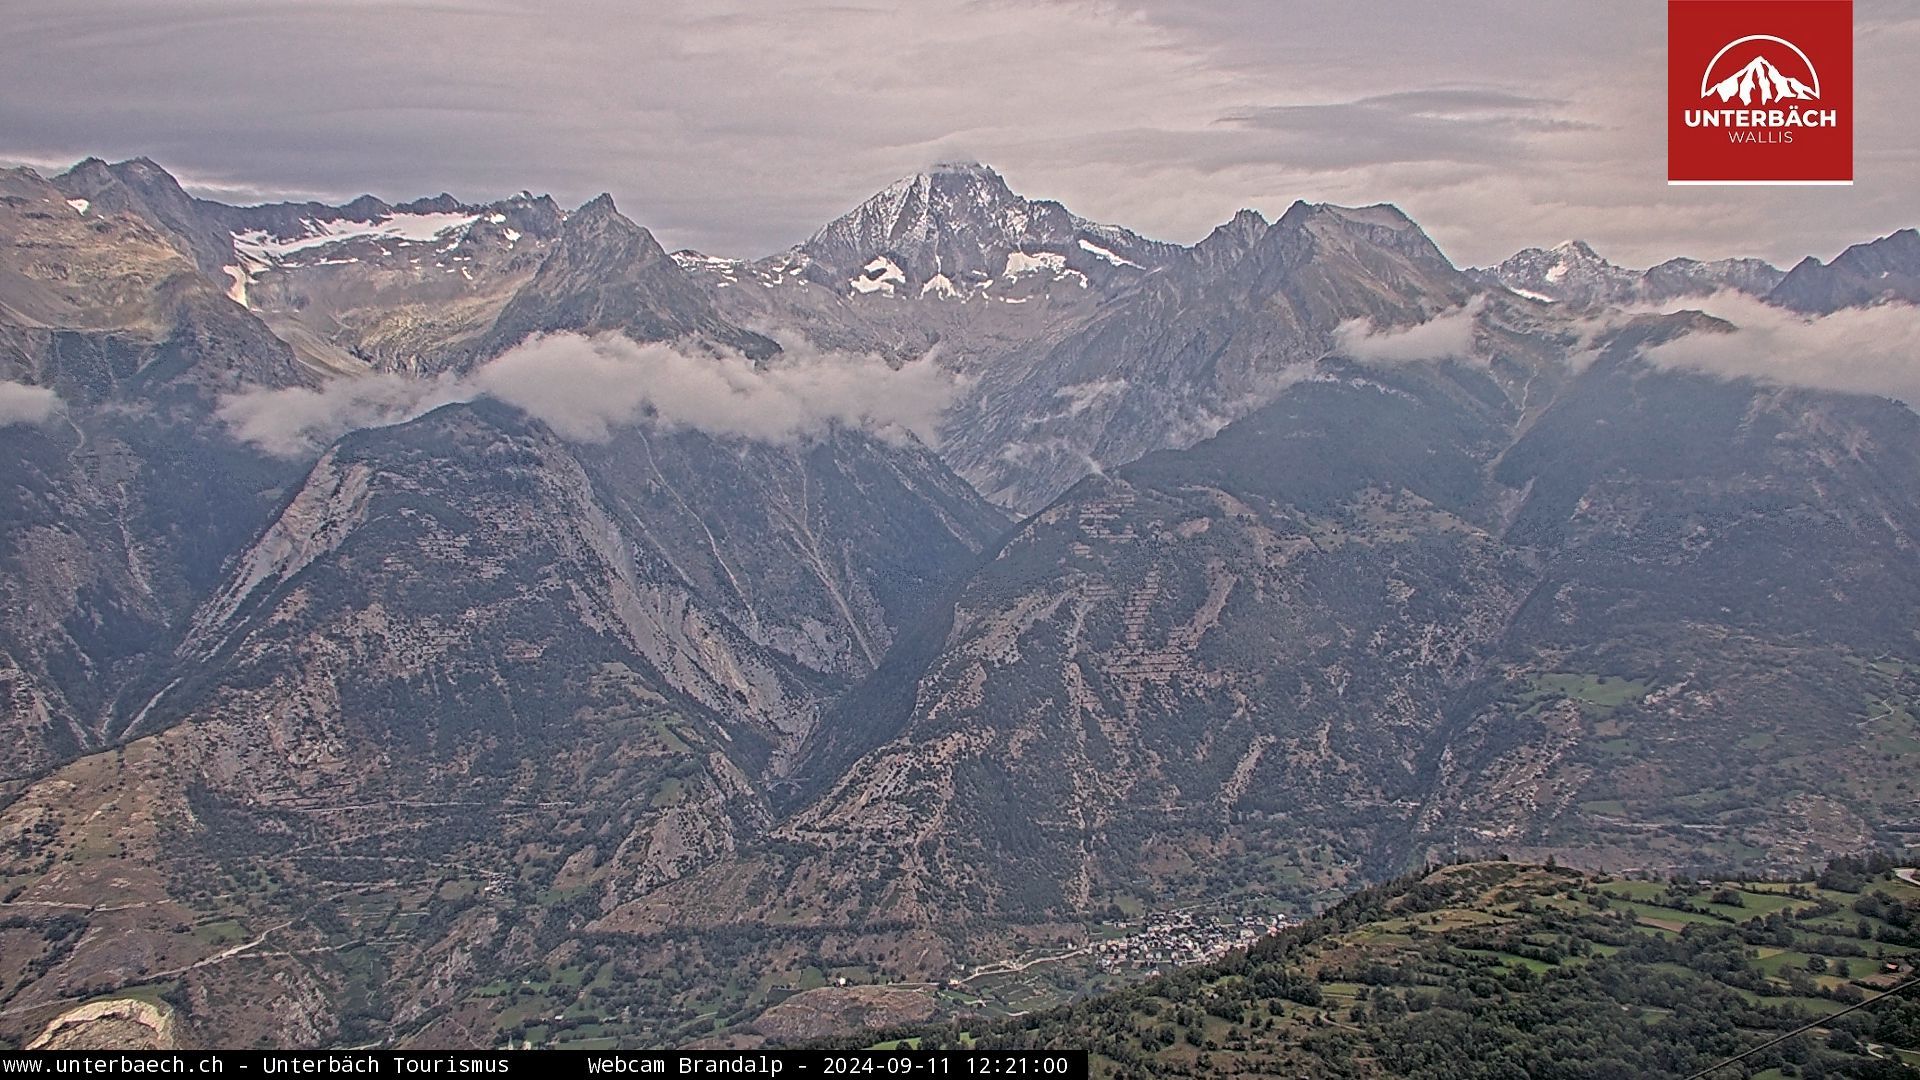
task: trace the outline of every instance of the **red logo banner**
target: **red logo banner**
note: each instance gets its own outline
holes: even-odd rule
[[[1676,184],[1850,184],[1853,179],[1853,39],[1852,0],[1669,0],[1668,180]]]

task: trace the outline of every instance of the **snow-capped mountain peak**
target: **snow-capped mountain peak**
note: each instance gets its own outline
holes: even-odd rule
[[[833,264],[848,260],[862,266],[884,252],[904,259],[917,272],[926,260],[942,261],[957,240],[970,239],[978,247],[1017,245],[1032,222],[1035,205],[1013,193],[996,172],[975,162],[939,164],[926,171],[896,180],[843,216],[827,224],[801,248],[815,258]],[[946,270],[978,269],[992,274],[999,267],[929,265],[921,278]]]
[[[1146,240],[1125,229],[1091,223],[1072,214],[1056,201],[1029,199],[1014,192],[998,172],[978,162],[954,160],[895,181],[847,213],[829,223],[792,254],[806,256],[815,280],[855,295],[916,298],[928,292],[923,286],[939,277],[947,283],[931,292],[948,296],[962,280],[991,281],[1035,265],[1058,266],[1060,278],[1080,287],[1136,276],[1164,262],[1176,248]],[[885,261],[884,273],[875,274],[876,259]]]
[[[1752,259],[1728,259],[1709,262],[1675,258],[1643,272],[1612,263],[1583,240],[1567,240],[1549,249],[1529,248],[1476,275],[1527,298],[1582,308],[1611,304],[1658,303],[1685,296],[1704,296],[1725,288],[1762,296],[1779,282],[1782,272],[1763,261]]]

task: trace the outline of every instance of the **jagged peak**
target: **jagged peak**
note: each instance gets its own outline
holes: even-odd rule
[[[978,188],[996,195],[1017,199],[1001,175],[991,168],[976,161],[945,161],[936,163],[922,171],[898,178],[865,200],[840,220],[870,212],[897,213],[908,193],[917,192],[924,196],[936,189],[950,191],[956,188]]]
[[[610,193],[603,192],[579,207],[566,217],[565,230],[568,235],[581,235],[592,232],[614,231],[647,234],[647,231],[618,210]]]
[[[1890,299],[1911,300],[1917,291],[1914,281],[1920,278],[1920,230],[1904,228],[1873,240],[1849,246],[1827,263],[1814,256],[1804,257],[1784,279],[1772,297],[1784,306],[1804,311],[1824,311]]]
[[[916,281],[946,270],[967,269],[998,272],[997,261],[983,254],[998,243],[1017,247],[1036,219],[1052,219],[1064,224],[1072,217],[1056,204],[1030,201],[1011,191],[997,172],[976,162],[948,161],[895,181],[822,227],[800,249],[849,273],[877,254],[891,253]],[[947,244],[964,235],[957,249],[949,250]]]
[[[393,212],[394,208],[382,200],[370,194],[362,194],[340,207],[343,216],[350,220],[372,220],[383,217]]]
[[[1249,253],[1256,250],[1274,226],[1260,213],[1250,209],[1241,209],[1227,221],[1213,228],[1204,238],[1185,251],[1187,259],[1211,273],[1216,273],[1237,263]]]
[[[149,157],[139,156],[108,166],[108,171],[118,179],[136,186],[145,186],[150,190],[156,190],[176,192],[184,198],[185,193],[176,177]]]
[[[93,181],[104,181],[109,179],[124,183],[129,177],[142,180],[162,179],[177,186],[177,181],[163,168],[149,158],[143,156],[112,163],[96,156],[88,156],[61,173],[59,179],[83,179]]]
[[[609,192],[602,192],[575,210],[571,216],[574,219],[591,219],[598,216],[621,217]]]
[[[1309,218],[1318,213],[1325,204],[1315,204],[1302,199],[1296,199],[1276,221],[1275,225],[1288,224],[1296,224]]]
[[[562,244],[571,247],[588,246],[598,247],[612,243],[628,247],[627,257],[645,260],[666,257],[666,252],[651,233],[618,210],[610,193],[603,192],[567,216],[562,228]]]
[[[1519,250],[1493,267],[1496,271],[1522,271],[1526,268],[1550,264],[1566,268],[1580,266],[1608,273],[1626,270],[1598,253],[1588,242],[1580,239],[1568,239],[1549,247],[1530,247]]]
[[[467,211],[477,209],[466,204],[451,194],[444,191],[436,196],[418,198],[404,203],[396,204],[392,209],[409,213],[431,213],[435,212],[448,213]]]
[[[1909,251],[1920,252],[1920,230],[1911,227],[1898,230],[1870,241],[1852,245],[1836,257],[1836,261],[1851,254],[1888,251],[1904,253]]]
[[[1256,241],[1271,228],[1271,224],[1260,212],[1250,209],[1241,209],[1229,220],[1215,227],[1196,247],[1209,250],[1225,245],[1243,245]]]
[[[1295,267],[1324,256],[1339,261],[1363,252],[1391,252],[1401,267],[1414,267],[1421,280],[1415,287],[1399,283],[1391,288],[1438,289],[1456,304],[1462,297],[1457,293],[1468,279],[1415,221],[1392,203],[1380,203],[1357,207],[1297,201],[1270,227],[1255,247],[1255,254],[1268,267]],[[1405,276],[1401,270],[1386,271],[1376,267],[1364,271],[1371,276]]]
[[[1551,251],[1557,254],[1576,257],[1584,260],[1605,263],[1610,261],[1598,254],[1588,242],[1578,239],[1568,239],[1554,246]]]

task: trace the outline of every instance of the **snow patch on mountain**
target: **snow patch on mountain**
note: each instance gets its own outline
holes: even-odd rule
[[[1023,251],[1015,251],[1008,254],[1002,277],[1007,281],[1014,281],[1026,276],[1049,272],[1055,280],[1076,282],[1081,288],[1090,287],[1084,273],[1067,267],[1065,256],[1059,253],[1044,251],[1031,253]]]
[[[427,213],[396,213],[370,221],[303,219],[303,234],[290,237],[277,236],[259,228],[233,234],[236,251],[270,263],[279,261],[299,252],[353,240],[390,240],[411,243],[431,242],[474,225],[480,215],[431,211]]]
[[[681,269],[691,273],[709,273],[721,278],[721,285],[737,283],[739,273],[751,270],[746,264],[738,260],[706,255],[698,251],[685,250],[674,252],[670,256]],[[510,238],[518,239],[509,231]]]
[[[1051,252],[1028,253],[1023,251],[1015,251],[1008,255],[1002,277],[1010,280],[1028,274],[1044,271],[1051,271],[1057,274],[1065,268],[1065,259],[1063,255]]]
[[[249,307],[247,288],[253,277],[242,265],[229,265],[222,268],[230,283],[225,293],[229,299],[243,307]]]
[[[888,296],[896,295],[896,286],[904,284],[908,281],[903,270],[891,260],[883,256],[877,256],[866,264],[861,275],[851,278],[848,285],[855,291],[862,294],[881,293]]]
[[[1141,264],[1125,258],[1106,248],[1082,238],[1077,241],[1080,248],[1114,265],[1137,268],[1143,268]]]

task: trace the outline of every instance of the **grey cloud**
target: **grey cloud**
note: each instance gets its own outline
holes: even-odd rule
[[[1295,166],[1334,170],[1366,165],[1427,161],[1483,163],[1518,152],[1522,140],[1531,133],[1592,127],[1548,114],[1554,103],[1494,92],[1440,91],[1401,93],[1326,105],[1283,105],[1247,110],[1223,117],[1221,123],[1265,130],[1282,137],[1284,142],[1270,149]]]
[[[590,338],[565,333],[535,339],[486,364],[473,378],[475,388],[539,417],[567,437],[603,442],[610,430],[649,417],[662,425],[784,444],[821,433],[832,425],[859,426],[884,434],[909,434],[932,443],[939,414],[951,399],[956,384],[929,358],[892,369],[878,357],[789,347],[772,366],[760,367],[739,354],[705,355],[660,344],[637,344],[619,335]]]
[[[1379,108],[1397,109],[1420,115],[1459,115],[1538,112],[1565,107],[1566,101],[1531,96],[1495,89],[1469,88],[1436,88],[1387,93],[1361,99],[1353,104]]]
[[[558,334],[531,339],[463,378],[414,379],[390,374],[337,379],[319,388],[256,389],[223,397],[217,413],[235,437],[279,457],[306,457],[350,431],[402,423],[448,403],[488,396],[523,409],[571,440],[604,442],[615,429],[644,422],[786,445],[821,434],[831,426],[862,427],[886,438],[912,437],[934,444],[938,419],[958,385],[929,358],[894,369],[874,356],[819,351],[800,344],[790,345],[773,365],[763,367],[736,353],[691,352],[664,344],[637,344],[623,337]]]
[[[1421,323],[1402,328],[1376,327],[1364,319],[1348,320],[1335,329],[1335,346],[1341,354],[1365,362],[1398,363],[1450,359],[1472,359],[1475,354],[1475,339],[1478,317],[1485,303],[1485,296],[1476,296],[1465,305],[1439,314]]]
[[[318,388],[255,389],[223,396],[216,414],[235,437],[276,456],[297,458],[310,455],[350,431],[398,424],[452,401],[470,400],[474,395],[471,389],[452,379],[422,380],[382,374],[332,380]]]
[[[1732,325],[1730,331],[1697,331],[1646,350],[1643,355],[1654,364],[1730,377],[1748,377],[1779,384],[1890,397],[1912,405],[1920,404],[1920,321],[1920,307],[1894,303],[1842,310],[1819,318],[1802,317],[1739,294],[1727,293],[1684,306],[1704,311]]]
[[[56,392],[50,389],[9,381],[0,380],[0,428],[17,424],[38,424],[46,422],[60,411],[62,403]]]

